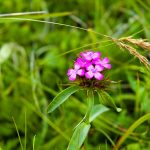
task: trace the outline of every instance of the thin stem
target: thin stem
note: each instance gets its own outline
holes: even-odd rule
[[[76,129],[81,123],[85,121],[87,123],[89,123],[90,114],[94,104],[94,95],[92,90],[88,91],[87,92],[87,98],[88,106],[87,111],[85,115],[80,122],[76,125],[74,129]]]
[[[16,130],[20,144],[21,148],[21,150],[24,150],[23,147],[21,139],[17,125],[14,118],[12,117]]]
[[[17,16],[30,15],[44,14],[47,14],[47,11],[37,11],[33,12],[22,12],[12,13],[4,14],[0,14],[0,17],[6,17]]]
[[[93,90],[89,90],[88,92],[87,90],[87,96],[88,108],[86,114],[85,122],[89,123],[90,114],[94,105],[94,97]]]
[[[27,137],[27,122],[26,113],[26,109],[25,112],[25,134],[24,145],[24,149],[26,150]]]
[[[84,28],[71,25],[61,23],[49,21],[46,21],[34,19],[26,18],[12,17],[7,17],[5,18],[0,18],[4,20],[4,19],[7,20],[11,20],[26,21],[36,22],[43,23],[52,24],[62,26],[71,27],[69,28],[74,28],[82,30],[89,32],[91,32],[98,35],[108,38],[112,38],[106,35],[95,31],[91,29]]]

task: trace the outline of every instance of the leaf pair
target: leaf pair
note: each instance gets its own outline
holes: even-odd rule
[[[77,86],[72,86],[64,90],[57,95],[49,105],[48,108],[48,113],[51,113],[52,112],[64,102],[74,93],[82,89],[80,88],[82,87],[80,87],[76,85]],[[98,93],[98,94],[100,101],[103,105],[108,106],[113,108],[117,111],[119,112],[122,110],[116,106],[114,102],[112,97],[106,92],[105,91],[101,91],[99,92]]]
[[[90,123],[97,117],[104,112],[108,111],[109,109],[101,104],[95,105],[94,106],[89,102],[89,105],[92,105],[92,107],[90,107],[91,110],[89,111],[88,122],[89,123],[84,122],[84,120],[76,127],[72,137],[69,144],[68,149],[69,150],[79,150],[82,145],[90,129],[91,125]],[[48,113],[51,113],[53,111],[69,98],[72,94],[80,90],[81,88],[78,86],[72,86],[68,88],[59,93],[53,100],[49,105],[48,108]],[[93,105],[94,103],[94,95],[92,94],[87,96],[89,96],[89,101],[92,100],[93,98]]]

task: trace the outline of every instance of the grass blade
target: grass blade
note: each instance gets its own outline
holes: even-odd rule
[[[48,12],[44,11],[36,11],[34,12],[20,12],[12,13],[4,14],[0,14],[0,17],[5,17],[18,16],[28,15],[32,15],[45,14]]]
[[[116,145],[116,148],[119,149],[119,148],[130,134],[141,124],[149,119],[150,119],[150,113],[147,114],[141,117],[131,125],[127,131],[125,133],[118,141]]]
[[[18,128],[15,121],[13,117],[12,118],[14,123],[17,133],[20,144],[22,150],[24,150],[23,147],[21,140],[20,134],[19,133]]]
[[[24,149],[26,150],[27,137],[27,123],[26,110],[25,112],[25,134],[24,145]]]
[[[34,135],[33,140],[33,150],[35,150],[35,139],[36,135]]]

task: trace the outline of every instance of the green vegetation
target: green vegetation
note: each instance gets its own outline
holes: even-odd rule
[[[80,141],[85,141],[82,147],[83,150],[109,150],[113,149],[126,150],[150,150],[150,144],[150,73],[149,66],[147,67],[141,62],[145,60],[142,56],[150,60],[150,46],[145,48],[139,45],[135,45],[126,40],[122,39],[122,43],[131,45],[142,55],[138,56],[124,47],[126,46],[121,47],[114,42],[111,38],[118,39],[131,36],[134,39],[146,39],[150,42],[150,0],[132,0],[107,0],[46,0],[33,0],[29,1],[21,0],[0,0],[0,6],[1,10],[0,19],[0,95],[0,150],[66,150],[69,143],[75,143],[79,141],[74,137],[79,137]],[[70,68],[79,52],[89,49],[102,52],[102,57],[107,56],[111,59],[112,69],[107,73],[113,83],[107,92],[111,95],[111,97],[103,91],[103,97],[109,97],[101,101],[117,109],[123,109],[119,113],[110,107],[108,112],[102,105],[99,105],[99,99],[100,95],[96,93],[95,100],[96,106],[92,113],[97,115],[90,116],[92,121],[91,126],[82,122],[79,126],[76,126],[83,118],[87,109],[87,101],[86,93],[78,90],[74,87],[72,96],[64,94],[64,103],[50,114],[46,111],[49,109],[54,110],[56,106],[48,107],[48,106],[55,96],[63,90],[69,87],[70,83],[66,74],[68,68]],[[79,128],[84,128],[84,136],[79,135]],[[63,102],[58,95],[55,99],[60,100],[58,105]],[[107,112],[102,113],[98,108],[102,108]],[[72,142],[71,137],[75,140]]]

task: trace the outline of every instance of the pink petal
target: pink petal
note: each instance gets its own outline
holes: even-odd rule
[[[93,73],[90,71],[89,71],[85,73],[85,77],[88,79],[91,79],[93,77]]]
[[[77,74],[80,76],[84,76],[85,72],[85,70],[83,69],[81,69],[77,71]]]
[[[89,71],[95,68],[94,67],[94,66],[89,63],[90,64],[86,65],[86,69]]]
[[[74,73],[71,75],[70,75],[69,79],[70,81],[74,81],[76,78],[76,74]]]
[[[108,69],[111,69],[112,65],[111,67],[111,64],[103,64],[104,67]]]
[[[84,59],[88,61],[92,60],[92,58],[93,52],[91,51],[87,51],[89,52],[81,53],[80,54]]]
[[[86,55],[85,59],[90,61],[91,59],[92,61],[92,57],[94,53],[92,51],[88,51],[87,53],[86,51]]]
[[[95,52],[94,54],[93,52],[92,58],[95,59],[96,59],[100,58],[101,54],[100,52]]]
[[[104,75],[98,72],[94,74],[94,77],[98,80],[102,80],[104,77]]]
[[[86,62],[84,67],[87,69],[87,67],[88,67],[93,64],[91,63],[93,62],[86,61],[88,62]]]
[[[77,57],[76,63],[80,64],[80,63],[84,62],[81,60],[83,59],[79,57],[78,59]]]
[[[72,69],[68,69],[67,74],[69,77],[73,72],[74,74],[74,70]]]
[[[87,54],[82,52],[80,54],[84,59],[87,55]]]
[[[106,57],[102,59],[102,63],[104,63],[105,64],[110,62],[109,58]]]
[[[84,67],[86,62],[85,61],[83,58],[77,58],[76,62],[80,67]]]
[[[80,56],[83,57],[84,53],[82,52],[81,51]]]
[[[74,65],[75,70],[76,70],[80,69],[80,65],[76,63]]]
[[[95,64],[99,64],[97,65],[101,64],[101,60],[100,59],[96,59],[92,61],[94,65]]]
[[[91,56],[95,53],[91,51],[87,51],[86,54],[90,56]]]
[[[103,71],[104,69],[104,67],[100,65],[96,65],[95,68],[97,71]]]
[[[87,55],[86,54],[84,58],[88,61],[92,60],[93,59],[89,56]]]

